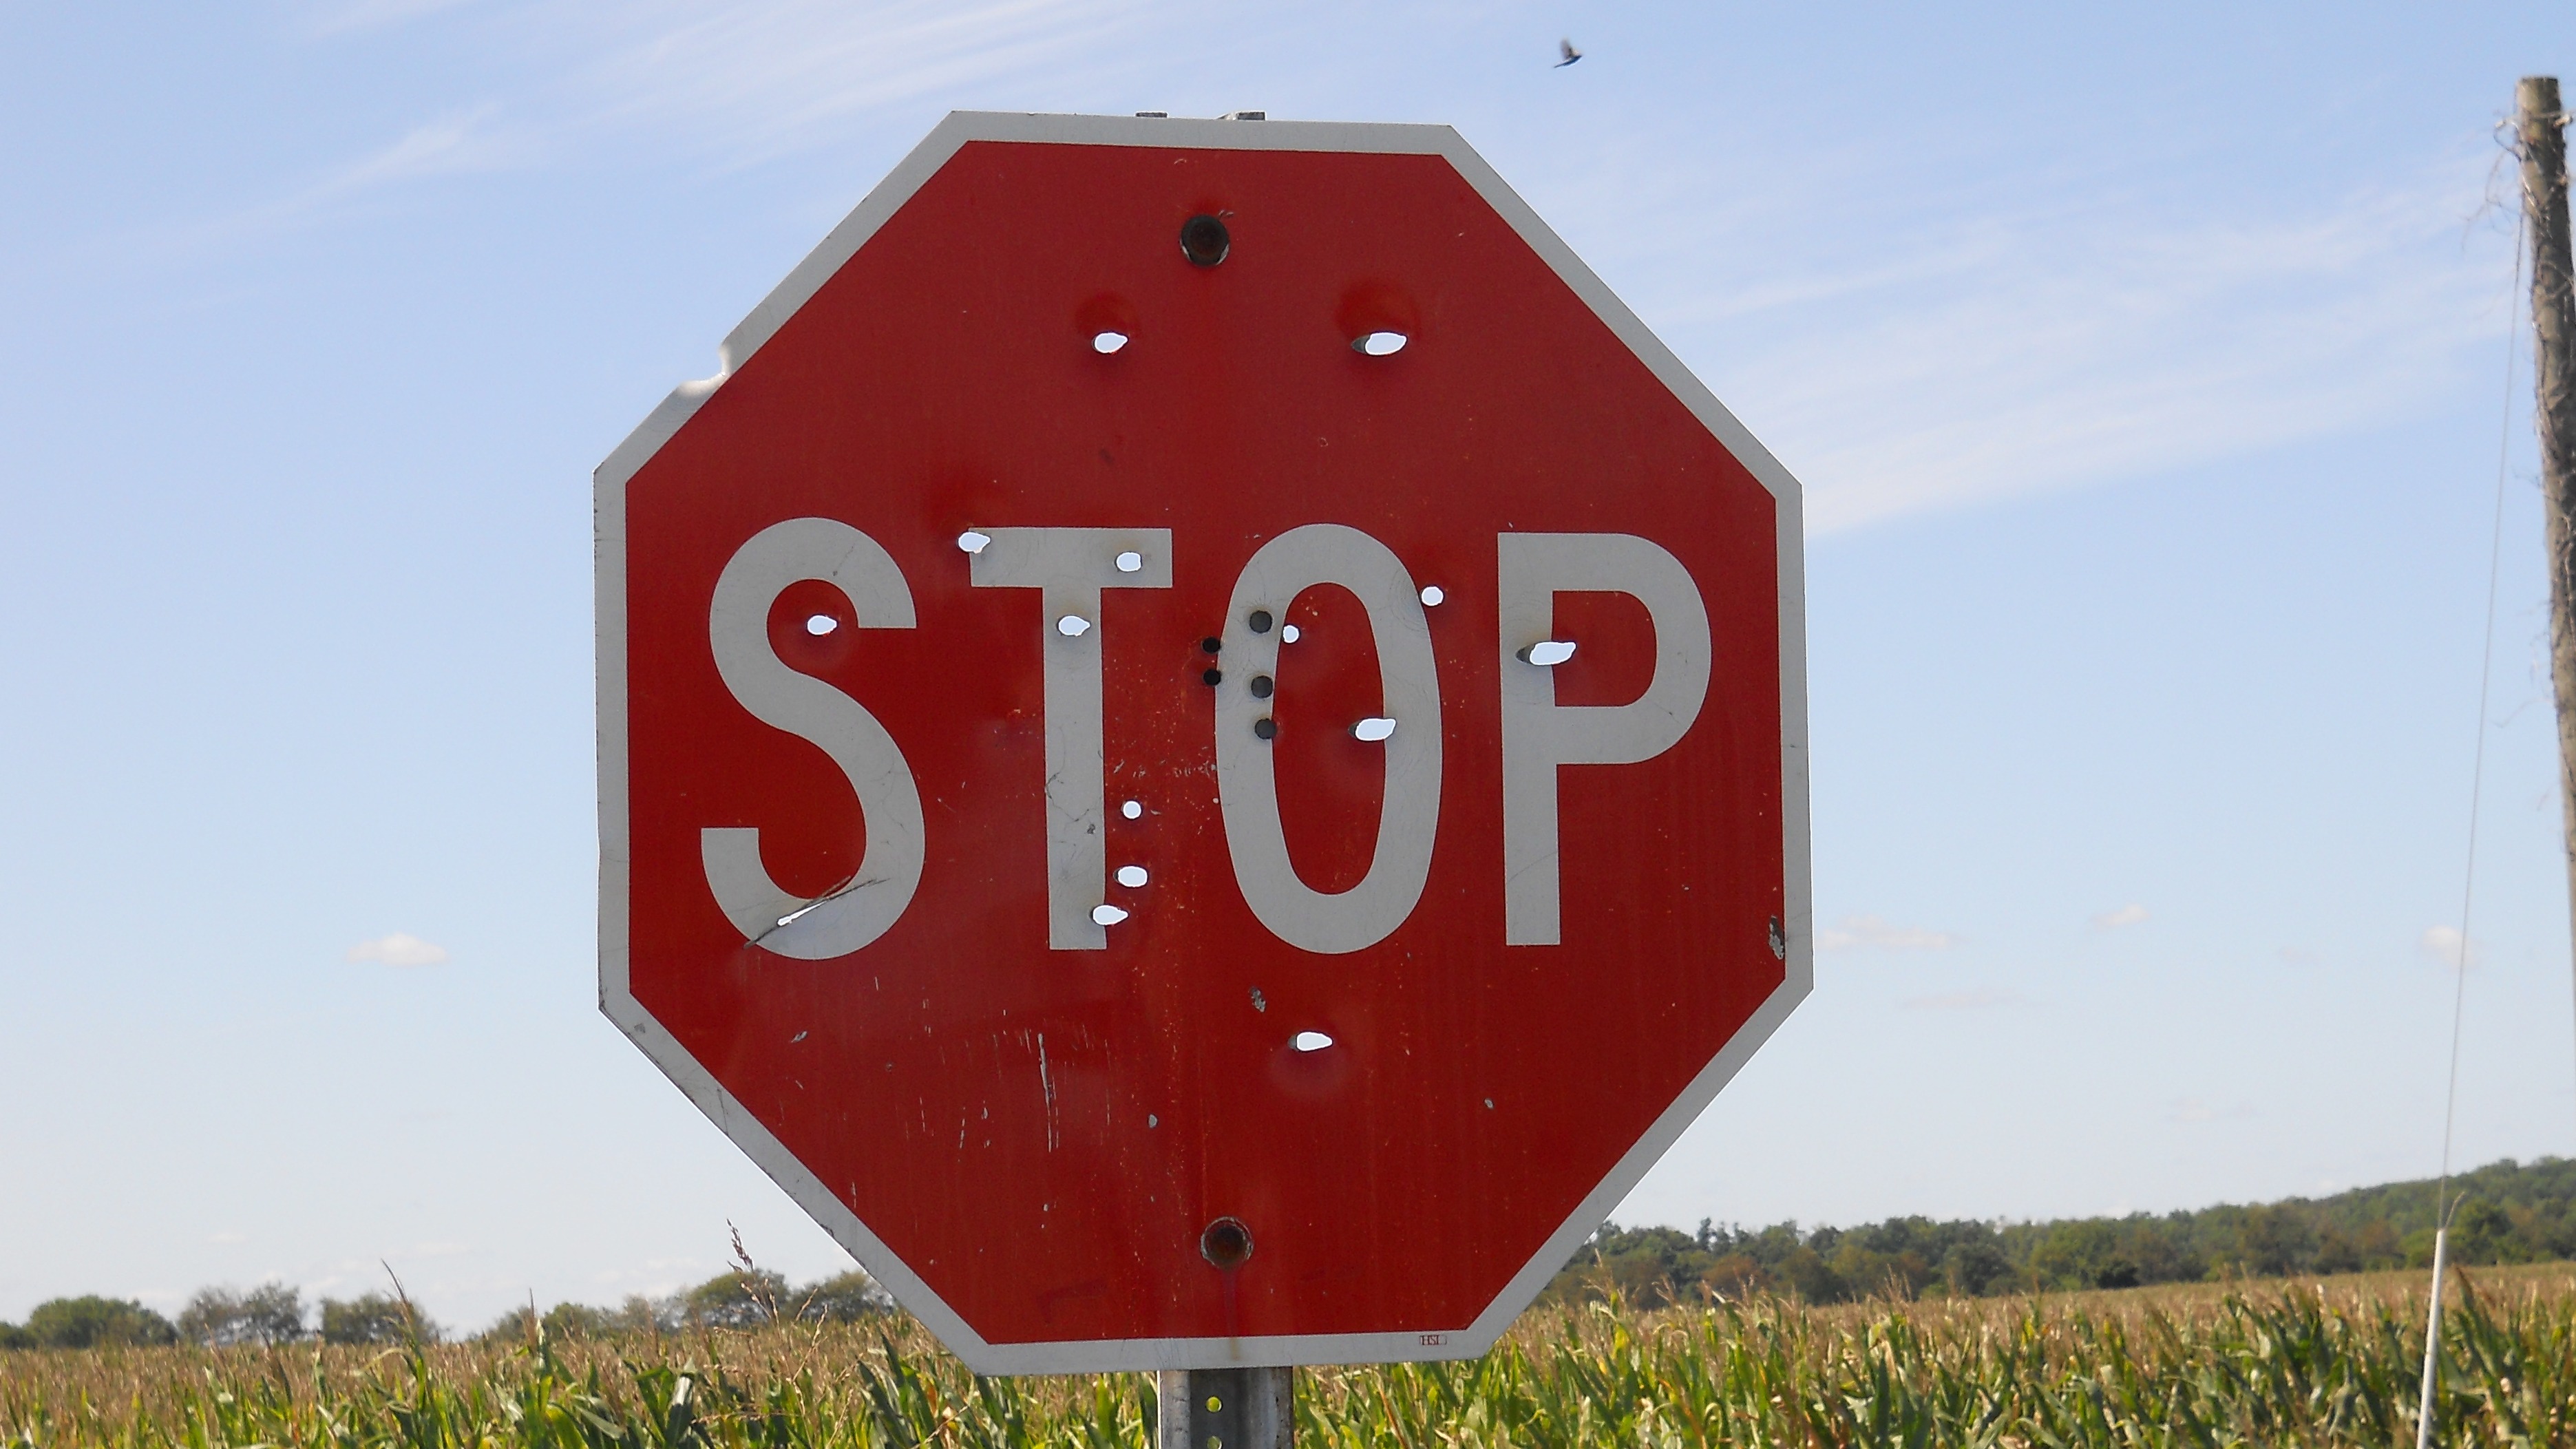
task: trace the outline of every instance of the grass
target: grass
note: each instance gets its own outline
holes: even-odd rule
[[[2399,1273],[2252,1286],[2198,1285],[2055,1297],[1806,1307],[1772,1300],[1637,1313],[1612,1302],[1534,1312],[1490,1355],[1471,1362],[1301,1371],[1297,1439],[1311,1449],[1470,1449],[1506,1445],[2402,1445],[2412,1442],[2422,1319],[2422,1281]],[[978,1380],[905,1319],[867,1325],[544,1344],[35,1351],[0,1354],[0,1449],[82,1445],[218,1447],[557,1446],[573,1449],[801,1449],[824,1446],[1146,1448],[1152,1441],[1152,1390],[1142,1375]],[[2447,1444],[2576,1444],[2576,1266],[2463,1274],[2446,1327],[2440,1442]]]

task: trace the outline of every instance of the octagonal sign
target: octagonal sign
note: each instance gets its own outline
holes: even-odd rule
[[[1810,987],[1798,485],[1447,127],[956,114],[940,126],[726,340],[717,377],[677,389],[597,471],[603,1009],[696,1103],[967,1363],[992,1373],[1459,1358],[1485,1349]]]

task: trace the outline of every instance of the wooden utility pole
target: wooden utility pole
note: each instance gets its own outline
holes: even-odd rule
[[[2540,445],[2551,601],[2551,659],[2561,751],[2564,822],[2568,840],[2572,919],[2576,919],[2576,291],[2571,290],[2570,234],[2565,125],[2559,82],[2555,77],[2524,77],[2519,84],[2518,148],[2522,159],[2523,205],[2532,248],[2532,299],[2536,360],[2536,424]]]

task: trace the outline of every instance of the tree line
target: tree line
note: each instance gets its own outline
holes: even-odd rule
[[[315,1339],[330,1344],[392,1344],[442,1341],[449,1333],[399,1293],[368,1293],[346,1300],[324,1297],[309,1311],[299,1289],[274,1281],[249,1290],[214,1286],[195,1293],[174,1321],[136,1300],[91,1295],[53,1299],[34,1308],[22,1326],[0,1322],[0,1350],[165,1345],[187,1342],[209,1347],[275,1346]],[[513,1310],[468,1338],[526,1338],[539,1329],[559,1339],[752,1327],[774,1321],[848,1321],[893,1310],[892,1300],[868,1274],[855,1270],[795,1289],[778,1273],[745,1265],[664,1297],[630,1296],[613,1309],[564,1301],[538,1315],[532,1307]]]
[[[1614,1290],[1639,1306],[1774,1294],[1824,1304],[1881,1295],[1914,1298],[2133,1287],[2150,1284],[2429,1267],[2437,1183],[2421,1180],[2259,1205],[2024,1223],[1906,1217],[1852,1228],[1802,1228],[1793,1221],[1755,1229],[1703,1220],[1696,1230],[1605,1224],[1553,1280],[1545,1296],[1559,1302]],[[438,1341],[446,1332],[398,1292],[322,1299],[308,1311],[299,1290],[275,1281],[250,1289],[201,1289],[173,1321],[137,1301],[87,1295],[38,1304],[22,1326],[0,1322],[0,1349],[194,1343],[209,1346]],[[543,1311],[517,1308],[468,1338],[589,1338],[749,1327],[776,1321],[850,1321],[894,1310],[892,1300],[868,1274],[856,1270],[799,1287],[738,1255],[736,1268],[664,1297],[629,1296],[613,1308],[565,1301]],[[2463,1201],[2453,1220],[2450,1259],[2470,1265],[2576,1259],[2576,1161],[2546,1158],[2526,1166],[2508,1158],[2453,1179]]]
[[[2259,1205],[2024,1223],[1903,1217],[1860,1227],[1803,1229],[1793,1221],[1755,1230],[1703,1220],[1697,1230],[1605,1224],[1552,1281],[1546,1295],[1559,1301],[1616,1290],[1641,1305],[1773,1293],[1825,1304],[1879,1295],[1977,1297],[2017,1292],[2123,1288],[2150,1284],[2430,1267],[2437,1183],[2428,1179]],[[2509,1158],[2452,1179],[2462,1202],[2452,1222],[2449,1260],[2470,1265],[2576,1259],[2576,1162],[2546,1157],[2526,1166]]]

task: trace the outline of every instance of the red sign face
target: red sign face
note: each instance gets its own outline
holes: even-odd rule
[[[1810,982],[1797,485],[1447,128],[953,116],[728,340],[724,375],[680,390],[599,470],[604,1008],[688,1094],[971,1365],[996,1373],[1441,1358],[1482,1352],[1806,991]]]

